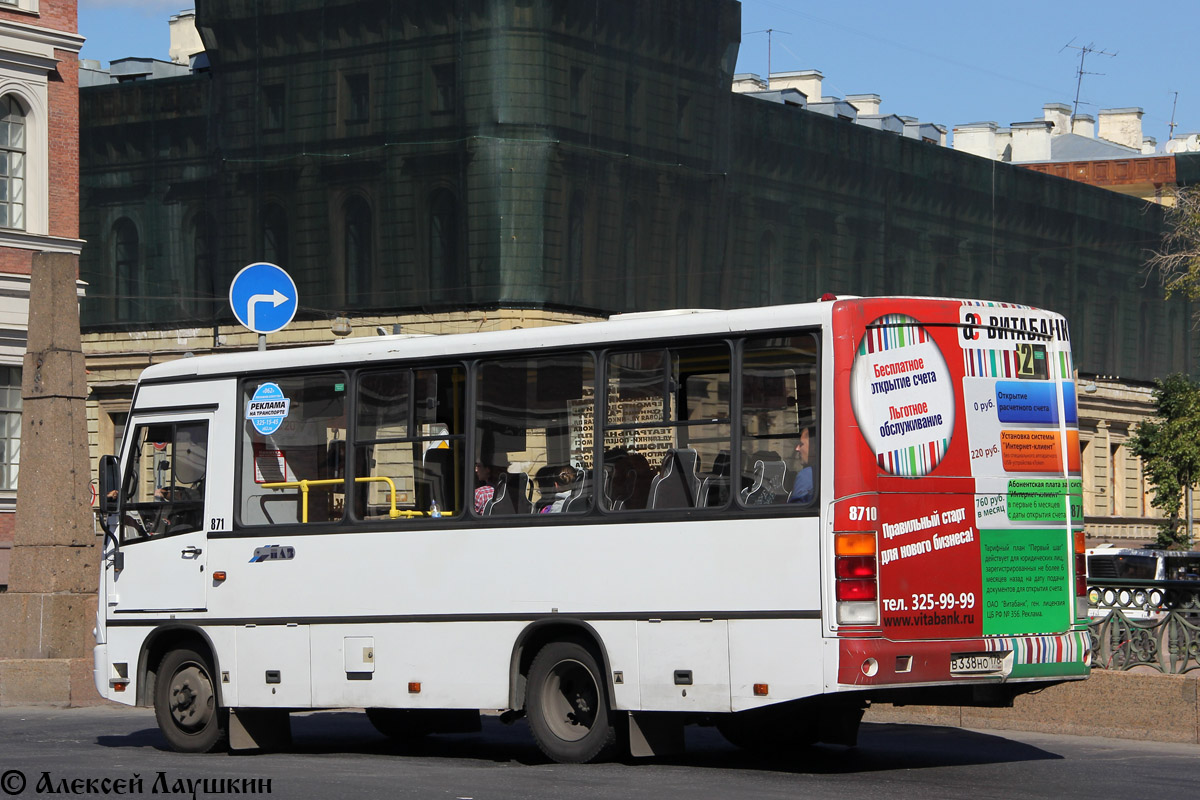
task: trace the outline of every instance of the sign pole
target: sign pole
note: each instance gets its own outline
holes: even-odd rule
[[[266,352],[266,334],[260,333],[258,336],[258,341],[257,350],[260,352]]]

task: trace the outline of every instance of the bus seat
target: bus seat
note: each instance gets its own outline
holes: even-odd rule
[[[570,495],[562,507],[562,512],[579,512],[588,510],[591,503],[591,472],[587,470],[579,470],[579,478],[575,485],[571,486]]]
[[[725,505],[728,499],[730,479],[727,475],[711,475],[703,478],[700,487],[698,505],[702,507],[721,507]]]
[[[511,515],[526,514],[531,512],[531,503],[528,496],[529,488],[528,476],[522,472],[516,473],[503,473],[498,482],[493,495],[484,506],[482,515]]]
[[[695,506],[700,487],[700,480],[697,473],[698,461],[697,451],[692,448],[671,449],[665,452],[660,473],[651,481],[649,508],[674,508]]]
[[[786,501],[787,492],[783,485],[787,470],[786,464],[782,459],[764,460],[755,460],[754,468],[755,472],[753,484],[740,492],[743,505],[766,505]]]

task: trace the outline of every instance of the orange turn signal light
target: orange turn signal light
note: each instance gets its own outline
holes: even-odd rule
[[[842,533],[835,536],[835,554],[839,556],[859,556],[864,555],[871,556],[875,555],[875,535],[871,533]]]
[[[753,686],[753,692],[755,696],[767,696],[769,691],[769,686],[765,683],[755,683]]]
[[[119,692],[124,692],[127,687],[127,683],[121,682],[113,683],[113,687],[114,691]]]
[[[225,571],[215,571],[212,575],[214,581],[221,582],[226,580],[227,575]]]
[[[408,682],[408,692],[412,694],[416,694],[421,692],[421,682]]]
[[[1085,532],[1084,530],[1077,530],[1073,532],[1074,553],[1079,554],[1085,553],[1086,549]]]

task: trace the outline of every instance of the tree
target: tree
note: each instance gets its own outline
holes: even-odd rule
[[[1174,374],[1157,382],[1153,395],[1157,406],[1157,419],[1139,423],[1131,440],[1132,453],[1142,459],[1147,477],[1156,490],[1151,504],[1164,512],[1166,518],[1160,527],[1157,546],[1163,548],[1185,549],[1190,546],[1190,535],[1181,516],[1185,491],[1200,478],[1200,384],[1181,374]]]
[[[1164,211],[1165,229],[1160,250],[1152,251],[1145,265],[1149,272],[1156,273],[1168,297],[1181,294],[1191,300],[1200,299],[1200,187],[1189,187],[1173,191],[1174,205],[1166,207]]]

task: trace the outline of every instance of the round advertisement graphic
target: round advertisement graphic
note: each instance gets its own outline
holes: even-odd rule
[[[868,326],[853,363],[851,379],[851,398],[857,422],[881,469],[891,474],[914,477],[926,475],[938,465],[947,450],[954,426],[954,392],[947,364],[938,346],[917,321],[904,315],[894,314],[878,318]]]

